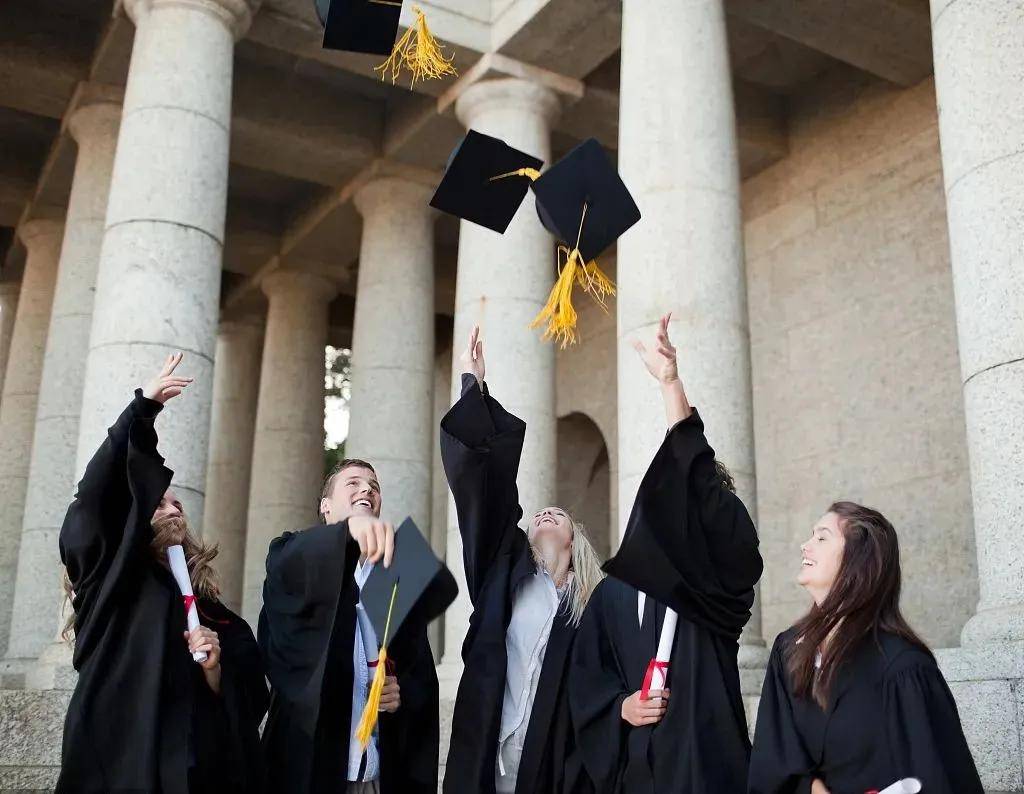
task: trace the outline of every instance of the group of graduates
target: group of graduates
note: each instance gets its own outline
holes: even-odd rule
[[[478,328],[462,353],[462,394],[440,422],[441,453],[462,536],[466,588],[472,605],[443,784],[445,794],[863,794],[912,778],[925,794],[982,794],[952,696],[931,653],[899,613],[900,565],[896,531],[879,512],[847,501],[829,505],[793,558],[811,602],[806,615],[773,643],[752,748],[741,698],[737,653],[762,569],[757,532],[681,383],[665,316],[652,344],[634,346],[663,394],[669,429],[639,488],[620,548],[602,567],[580,524],[563,508],[545,507],[524,518],[515,482],[527,426],[489,394]],[[258,635],[219,600],[212,549],[191,531],[157,447],[156,417],[192,380],[176,373],[180,353],[135,394],[88,465],[59,536],[73,612],[67,627],[79,676],[65,724],[59,792],[293,792],[304,794],[435,794],[438,784],[439,690],[424,621],[406,621],[390,643],[376,730],[364,743],[355,728],[368,698],[380,641],[362,619],[362,588],[374,566],[391,566],[397,533],[381,516],[382,489],[370,462],[343,460],[324,483],[318,526],[283,534],[269,545]],[[201,625],[188,631],[179,588],[169,569],[167,547],[183,545]]]

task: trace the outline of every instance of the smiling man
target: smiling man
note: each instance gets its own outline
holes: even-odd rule
[[[395,542],[393,525],[380,520],[381,488],[372,464],[354,458],[339,462],[325,480],[319,507],[322,524],[297,532],[286,532],[270,544],[258,634],[272,688],[270,712],[263,737],[272,790],[316,794],[435,794],[437,786],[438,724],[438,684],[424,624],[410,627],[389,644],[389,670],[381,699],[379,724],[364,751],[354,734],[367,699],[380,644],[361,604],[361,590],[375,564],[390,565]]]

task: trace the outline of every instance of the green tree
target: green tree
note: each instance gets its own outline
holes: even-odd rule
[[[332,410],[347,409],[350,398],[351,378],[351,351],[346,348],[335,348],[328,345],[325,349],[325,406],[330,405]],[[345,442],[332,445],[325,440],[324,459],[324,475],[331,470],[336,463],[344,458]]]

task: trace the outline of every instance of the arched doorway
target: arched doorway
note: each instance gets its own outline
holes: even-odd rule
[[[557,503],[569,511],[586,526],[586,533],[603,561],[610,555],[612,525],[610,511],[610,470],[608,448],[598,426],[586,414],[575,412],[559,419],[557,425]]]

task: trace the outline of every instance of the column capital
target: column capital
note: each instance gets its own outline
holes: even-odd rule
[[[338,285],[334,280],[320,274],[303,271],[278,269],[268,274],[261,279],[260,286],[265,295],[270,299],[281,296],[294,295],[304,300],[317,303],[328,303],[338,294]]]
[[[64,219],[36,218],[23,222],[18,228],[18,235],[26,247],[31,249],[35,245],[53,236],[60,237],[64,230]]]
[[[433,215],[435,211],[428,205],[433,192],[432,187],[419,181],[399,176],[381,176],[373,178],[357,189],[353,196],[353,204],[364,218],[383,209],[390,209],[404,213],[420,210]]]
[[[537,82],[520,78],[485,79],[468,87],[458,98],[455,103],[455,113],[459,120],[468,128],[473,127],[481,114],[495,108],[507,109],[514,108],[524,113],[535,114],[543,118],[546,124],[550,125],[561,110],[561,103],[558,94],[552,89]]]
[[[173,6],[191,8],[210,14],[223,22],[233,34],[236,40],[242,38],[248,30],[254,14],[263,0],[120,0],[127,15],[138,26],[141,19],[156,8]]]
[[[86,142],[107,138],[116,139],[119,129],[122,110],[121,104],[113,101],[97,101],[79,105],[69,116],[67,122],[67,128],[74,140],[81,146]]]

